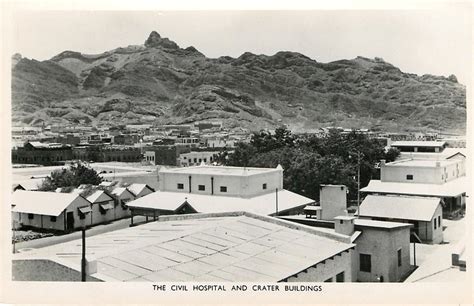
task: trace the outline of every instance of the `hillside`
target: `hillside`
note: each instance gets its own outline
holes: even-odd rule
[[[12,103],[14,124],[33,125],[79,123],[101,124],[148,123],[185,123],[210,119],[221,119],[227,127],[242,126],[255,130],[287,124],[294,130],[302,131],[327,126],[339,126],[352,128],[380,128],[392,130],[437,130],[464,133],[466,117],[466,101],[465,86],[459,84],[454,76],[448,77],[426,75],[420,76],[404,72],[379,58],[371,59],[360,57],[327,63],[320,63],[299,53],[282,51],[271,56],[254,54],[247,52],[236,58],[226,57],[208,58],[193,47],[181,48],[170,39],[162,37],[153,31],[143,45],[119,48],[97,55],[88,55],[67,50],[48,60],[40,62],[15,55],[12,71]]]

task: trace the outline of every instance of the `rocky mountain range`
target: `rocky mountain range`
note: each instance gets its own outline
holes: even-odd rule
[[[298,53],[282,51],[271,56],[254,54],[247,52],[236,58],[229,57],[209,58],[193,47],[181,48],[174,42],[153,31],[143,45],[123,47],[95,55],[89,55],[67,50],[46,61],[39,61],[15,55],[12,59],[12,117],[14,125],[73,124],[110,125],[148,123],[165,124],[188,123],[206,120],[220,120],[228,127],[243,127],[255,130],[286,124],[295,131],[308,131],[319,127],[334,126],[391,130],[445,131],[464,133],[466,120],[466,88],[452,75],[448,77],[407,73],[379,58],[372,59],[361,57],[353,59],[322,63]]]

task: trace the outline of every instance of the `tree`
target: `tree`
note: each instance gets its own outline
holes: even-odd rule
[[[385,154],[385,158],[386,162],[391,162],[396,160],[400,154],[400,151],[396,148],[390,148]]]
[[[50,176],[46,177],[45,181],[41,185],[39,190],[46,191],[52,191],[57,188],[64,187],[77,187],[82,184],[88,184],[97,185],[101,183],[102,179],[97,172],[93,169],[81,163],[73,164],[69,168],[53,171]]]
[[[264,131],[254,134],[249,144],[238,144],[232,154],[228,154],[223,163],[227,165],[236,166],[268,167],[273,168],[280,164],[284,169],[284,188],[314,199],[319,199],[319,184],[342,184],[347,186],[349,190],[349,198],[353,199],[357,198],[357,173],[360,166],[360,177],[361,187],[366,186],[370,180],[378,174],[376,166],[382,158],[390,161],[398,156],[399,152],[390,150],[386,153],[383,144],[375,139],[370,138],[364,134],[353,131],[345,135],[335,130],[331,130],[326,136],[320,137],[313,135],[296,136],[284,128],[278,128],[274,134]]]

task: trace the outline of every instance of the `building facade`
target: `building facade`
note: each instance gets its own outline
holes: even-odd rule
[[[251,197],[283,189],[283,170],[281,166],[272,169],[268,168],[253,168],[231,167],[209,166],[192,167],[169,169],[162,169],[159,173],[159,190],[186,193],[194,193],[206,195],[215,195],[244,197]]]

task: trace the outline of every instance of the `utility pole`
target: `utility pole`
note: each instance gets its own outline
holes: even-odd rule
[[[358,172],[357,189],[357,208],[358,216],[359,218],[360,212],[360,151],[357,151],[358,163]]]
[[[276,198],[276,215],[274,216],[278,216],[278,188],[276,188],[276,194],[275,192]]]
[[[84,282],[86,281],[86,247],[85,230],[85,226],[83,226],[82,231],[82,249],[81,268],[81,281]]]

